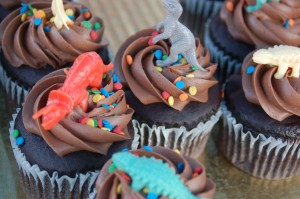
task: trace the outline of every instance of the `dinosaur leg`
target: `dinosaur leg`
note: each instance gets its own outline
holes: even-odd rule
[[[88,92],[87,94],[86,90],[84,90],[81,95],[81,102],[80,100],[79,105],[85,113],[86,111],[87,113],[88,105]]]
[[[206,71],[199,63],[197,59],[195,49],[190,49],[185,52],[183,54],[184,57],[187,61],[192,67],[198,67],[200,70],[205,71]]]
[[[292,70],[291,76],[297,78],[299,78],[300,74],[299,76],[300,72],[300,64],[297,64],[297,66],[296,64]]]
[[[169,66],[177,62],[178,58],[178,56],[181,52],[182,50],[182,46],[177,44],[178,43],[173,43],[170,49],[170,53],[169,57],[165,60],[157,60],[156,64],[159,66],[164,67]]]
[[[281,63],[280,64],[279,62],[277,71],[274,76],[276,79],[282,79],[285,75],[289,67],[289,65],[287,63],[283,62]]]

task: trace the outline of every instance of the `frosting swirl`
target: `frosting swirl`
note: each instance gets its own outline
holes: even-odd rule
[[[290,0],[282,0],[279,2],[272,2],[264,3],[261,8],[252,12],[247,12],[246,8],[250,5],[253,6],[257,2],[254,0],[227,0],[223,5],[221,12],[221,19],[227,23],[228,30],[234,39],[239,40],[254,45],[258,48],[279,44],[283,44],[296,46],[300,46],[300,25],[299,21],[300,17],[300,1]]]
[[[36,8],[38,10],[43,10],[45,17],[37,18],[34,14],[26,19],[26,13],[34,11],[29,10],[25,13],[20,14],[21,8],[14,11],[4,19],[0,25],[0,39],[3,51],[7,60],[15,67],[19,67],[23,65],[28,65],[31,67],[39,69],[48,66],[58,68],[66,64],[75,60],[77,56],[85,52],[95,51],[108,45],[108,43],[103,39],[104,25],[102,19],[90,14],[88,18],[83,16],[82,10],[86,9],[83,5],[72,3],[66,3],[64,6],[65,10],[70,9],[74,12],[73,18],[74,24],[69,26],[69,30],[65,28],[58,30],[55,25],[51,22],[51,18],[53,17],[51,9],[51,2],[40,2],[31,3],[32,8]],[[93,28],[94,24],[99,24],[97,29],[90,30]]]
[[[32,120],[32,115],[46,105],[48,95],[51,90],[58,89],[63,83],[66,77],[63,69],[61,69],[49,74],[37,83],[33,88],[26,99],[22,113],[25,127],[28,132],[41,136],[45,141],[60,157],[70,153],[83,150],[94,152],[106,155],[107,152],[110,146],[115,142],[126,140],[131,138],[128,131],[127,126],[130,121],[133,114],[133,109],[127,107],[124,91],[120,90],[115,92],[112,78],[107,77],[104,88],[107,92],[114,92],[110,96],[95,103],[93,100],[94,94],[90,94],[89,97],[88,111],[84,112],[79,106],[75,107],[71,112],[49,131],[44,130],[41,123],[41,119]],[[94,120],[101,121],[105,120],[114,126],[119,126],[121,129],[121,133],[113,133],[99,127],[100,128],[93,127],[80,122],[81,118],[90,118]],[[110,105],[114,104],[114,107],[109,108],[103,107],[103,104]]]
[[[253,53],[250,53],[245,59],[242,66],[242,79],[243,89],[247,100],[250,102],[261,106],[266,113],[272,118],[276,120],[281,121],[293,115],[300,116],[300,78],[288,77],[288,75],[281,79],[274,78],[274,74],[277,72],[277,67],[272,67],[268,65],[259,64],[255,64],[252,59]],[[249,66],[255,66],[255,70],[253,74],[249,74],[247,70]]]
[[[170,165],[170,167],[175,169],[175,173],[179,175],[181,179],[185,180],[185,185],[195,196],[207,198],[212,198],[214,194],[215,190],[215,184],[211,180],[207,178],[204,166],[202,165],[196,160],[180,155],[173,151],[169,149],[161,147],[153,147],[152,152],[144,150],[135,150],[130,152],[139,156],[154,157],[162,160]],[[124,198],[137,198],[141,199],[146,198],[145,194],[141,191],[142,192],[137,192],[133,190],[128,182],[122,177],[116,169],[113,173],[109,173],[109,168],[112,163],[112,160],[110,160],[104,165],[96,182],[97,195],[96,197],[97,199]],[[183,170],[179,172],[178,165],[183,163]],[[120,193],[117,193],[117,189],[119,184],[121,184],[121,189]],[[156,179],[159,179],[159,176],[155,176]],[[166,198],[168,197],[158,197],[161,198]]]
[[[135,95],[143,104],[164,103],[175,109],[181,111],[190,101],[203,102],[203,103],[208,101],[208,89],[217,83],[213,75],[217,67],[216,65],[210,63],[210,55],[208,51],[202,47],[199,39],[196,39],[196,51],[198,62],[209,72],[204,72],[200,70],[193,70],[192,67],[183,60],[176,65],[163,68],[155,67],[155,51],[160,50],[163,55],[169,55],[170,47],[167,41],[160,41],[155,45],[149,46],[148,42],[155,29],[145,29],[128,38],[123,44],[116,55],[115,64],[114,62],[116,68],[122,68],[123,74],[127,84]],[[179,80],[184,87],[179,88],[176,84]],[[128,59],[132,58],[132,64],[128,64]]]

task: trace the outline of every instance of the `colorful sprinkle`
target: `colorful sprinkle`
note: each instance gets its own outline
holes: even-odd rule
[[[114,86],[113,84],[115,90],[120,90],[124,87],[123,86],[121,83],[117,82],[115,84],[114,82]]]
[[[197,94],[197,88],[195,86],[191,86],[189,89],[189,93],[193,96]]]
[[[16,144],[19,146],[24,144],[25,141],[23,137],[18,137],[16,140]]]
[[[103,128],[103,123],[101,119],[99,119],[98,122],[98,126],[99,128]]]
[[[164,71],[163,70],[162,67],[156,66],[155,65],[155,69],[160,72]]]
[[[39,26],[40,25],[42,21],[41,18],[38,18],[34,19],[34,24],[35,26]]]
[[[22,13],[21,20],[23,23],[26,19],[27,15],[24,13],[23,15]]]
[[[107,91],[105,90],[107,89],[101,88],[100,91],[105,97],[109,97],[109,95]]]
[[[101,28],[101,24],[99,22],[95,22],[94,26],[94,30],[99,30]]]
[[[50,32],[50,28],[47,26],[45,26],[44,29],[45,32]]]
[[[74,11],[72,9],[68,9],[65,11],[68,16],[73,16],[74,15]]]
[[[34,13],[35,18],[41,18],[41,19],[45,17],[46,15],[44,11],[43,10],[39,10]]]
[[[293,27],[295,23],[293,19],[289,19],[288,22],[289,20],[289,24],[292,28]]]
[[[246,71],[247,74],[249,75],[253,74],[255,70],[255,66],[249,66]]]
[[[172,96],[171,95],[168,99],[168,103],[171,107],[172,106],[174,105],[174,97]]]
[[[124,180],[128,182],[132,182],[131,181],[130,175],[129,177],[126,173],[122,173],[121,175]]]
[[[153,38],[150,38],[148,42],[149,47],[150,46],[153,46],[154,45],[153,40]]]
[[[92,119],[88,119],[86,124],[89,126],[94,127],[95,125],[94,120]]]
[[[91,29],[92,25],[89,21],[82,21],[82,26],[87,29]]]
[[[101,93],[98,89],[94,88],[96,89],[92,89],[91,92],[94,94],[101,94]]]
[[[162,60],[166,60],[169,56],[167,55],[163,55],[162,58]]]
[[[54,17],[52,17],[51,19],[50,17],[50,22],[53,23],[54,21]]]
[[[234,6],[233,2],[230,1],[226,3],[226,8],[229,12],[233,12],[234,8]]]
[[[175,84],[177,88],[181,90],[185,87],[185,83],[182,81],[177,81]]]
[[[108,128],[102,127],[101,130],[106,131],[110,131],[110,129]]]
[[[32,11],[28,11],[26,14],[26,16],[33,16],[33,12]]]
[[[176,82],[183,80],[182,79],[182,77],[180,76],[176,78],[173,83],[176,84]]]
[[[113,133],[120,134],[122,129],[121,130],[121,126],[118,125],[113,128]]]
[[[79,123],[84,124],[86,124],[89,119],[88,117],[84,117],[84,118],[79,119]]]
[[[288,29],[289,27],[289,20],[286,20],[285,23],[285,28]]]
[[[180,101],[182,101],[183,102],[187,100],[188,99],[188,95],[184,93],[182,93],[182,95],[181,93],[179,97]]]
[[[126,60],[128,65],[132,65],[133,63],[133,59],[131,55],[127,55],[126,58]]]
[[[156,32],[152,32],[151,35],[153,37],[157,36],[158,34],[159,36],[159,32],[155,31]]]
[[[130,150],[127,148],[125,148],[121,151],[124,152],[128,152]]]
[[[88,11],[89,12],[84,12],[83,15],[85,19],[89,19],[91,17],[91,13]]]
[[[178,60],[181,60],[183,57],[183,55],[181,54],[178,55]]]
[[[194,172],[200,174],[202,173],[203,169],[201,166],[197,166],[199,167],[194,168]]]
[[[112,108],[108,105],[104,104],[101,105],[103,108],[110,109]]]
[[[121,194],[122,192],[122,184],[119,184],[117,187],[117,194]]]
[[[98,38],[97,32],[93,30],[91,30],[89,35],[92,40],[97,40]]]
[[[168,92],[164,91],[163,91],[161,95],[162,95],[162,96],[165,100],[169,100],[167,99],[171,96],[170,95]]]
[[[195,76],[195,75],[191,73],[192,74],[187,74],[186,77],[189,78],[194,78]]]
[[[19,134],[19,130],[15,129],[13,132],[13,137],[16,138],[18,137],[20,133]]]
[[[163,55],[162,50],[156,50],[154,54],[156,59],[161,60]]]
[[[22,6],[20,10],[20,14],[21,14],[25,13],[28,9],[28,8],[27,4],[26,6]]]
[[[146,151],[153,152],[153,151],[152,147],[148,146],[143,146],[143,149]]]
[[[80,10],[80,13],[88,12],[89,10],[86,8],[84,8]]]
[[[174,149],[174,152],[180,155],[181,154],[179,150],[178,149]]]
[[[197,173],[193,173],[192,178],[192,179],[200,175]]]
[[[109,173],[113,173],[117,168],[115,164],[113,163],[112,162],[108,169],[108,171]]]
[[[184,164],[185,163],[182,162],[178,163],[177,168],[179,173],[182,173],[184,169]]]
[[[150,191],[146,188],[143,188],[142,192],[145,194],[146,194]]]
[[[182,64],[186,64],[187,62],[185,58],[183,58],[178,61]]]
[[[147,193],[146,199],[158,199],[158,195],[154,193],[149,193],[148,195]]]
[[[191,69],[194,71],[199,70],[199,68],[195,66],[194,65]]]
[[[94,103],[98,103],[101,99],[102,101],[102,96],[99,94],[95,94],[97,95],[94,95],[92,99]]]

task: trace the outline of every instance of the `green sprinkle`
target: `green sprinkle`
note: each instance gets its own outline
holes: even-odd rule
[[[194,71],[199,70],[199,68],[195,66],[194,65],[191,69]]]
[[[162,58],[162,60],[166,60],[168,57],[168,55],[163,55]]]
[[[33,16],[33,12],[31,11],[30,11],[26,13],[26,16]]]
[[[87,91],[89,96],[90,95],[92,94],[92,91],[90,90]]]
[[[95,89],[91,91],[93,94],[100,94],[102,93],[98,90]]]
[[[101,24],[99,22],[95,22],[94,26],[94,30],[99,30],[101,28]]]
[[[118,114],[114,114],[114,116],[118,116]]]
[[[31,10],[33,10],[33,7],[30,5],[28,5],[28,8]]]
[[[109,173],[113,173],[117,168],[115,164],[113,162],[109,167],[108,171]]]
[[[92,25],[89,21],[82,21],[82,26],[87,29],[91,29]]]
[[[16,138],[19,136],[19,130],[15,129],[13,132],[13,137]]]
[[[104,80],[107,76],[107,74],[103,74],[103,78]]]
[[[94,121],[94,127],[98,127],[98,122],[95,118]]]

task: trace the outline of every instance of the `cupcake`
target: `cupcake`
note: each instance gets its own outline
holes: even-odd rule
[[[248,0],[226,0],[222,7],[220,14],[215,16],[207,26],[205,37],[205,46],[209,48],[211,52],[213,60],[220,66],[219,78],[223,81],[230,75],[234,73],[239,73],[243,61],[247,54],[256,49],[280,44],[296,46],[300,46],[300,32],[298,29],[298,22],[300,7],[300,2],[292,0],[276,1],[269,1],[265,3],[259,4],[260,1]]]
[[[1,60],[2,66],[0,71],[2,82],[8,93],[19,102],[25,97],[36,82],[44,76],[60,68],[70,67],[75,58],[84,52],[95,51],[103,58],[104,63],[109,64],[108,50],[107,47],[108,43],[103,39],[103,35],[105,26],[101,19],[93,15],[87,8],[80,4],[71,3],[59,4],[54,4],[61,1],[54,1],[52,6],[51,2],[38,1],[30,4],[24,4],[5,18],[0,25],[0,40],[2,47]],[[62,21],[58,13],[63,13]]]
[[[181,18],[182,23],[188,26],[193,33],[193,34],[198,36],[202,39],[204,34],[205,24],[207,20],[218,13],[224,1],[225,0],[181,0],[180,2],[183,7],[184,13],[182,17]]]
[[[114,80],[116,75],[111,76],[107,71],[112,68],[112,64],[105,66],[97,53],[93,52],[84,54],[78,57],[66,75],[63,69],[58,70],[44,77],[33,87],[25,101],[23,108],[14,116],[10,126],[10,138],[14,155],[19,168],[20,174],[27,198],[83,198],[87,197],[102,165],[116,152],[131,146],[133,134],[133,128],[130,121],[134,111],[127,106],[124,91],[120,90],[120,84]]]
[[[126,94],[129,105],[135,110],[135,114],[133,122],[135,130],[135,136],[133,147],[137,148],[144,145],[154,146],[158,145],[180,150],[185,155],[194,157],[198,157],[204,149],[209,136],[212,129],[219,119],[221,112],[218,111],[220,99],[220,90],[216,80],[213,76],[218,65],[210,63],[210,55],[208,51],[202,47],[199,39],[195,39],[191,32],[185,27],[177,21],[179,29],[175,34],[179,39],[182,30],[184,34],[180,41],[173,38],[177,43],[172,42],[172,38],[159,40],[166,33],[160,33],[153,29],[145,29],[128,38],[121,46],[117,53],[114,61],[118,75],[127,87]],[[168,3],[172,4],[174,9],[174,13],[169,13],[167,18],[162,22],[158,24],[157,29],[161,29],[164,23],[169,24],[168,19],[172,14],[177,15],[177,20],[182,12],[180,4],[175,0],[165,0],[164,5],[168,9]],[[181,51],[187,48],[188,51]],[[177,55],[179,51],[183,52]],[[173,61],[175,55],[175,63]]]
[[[225,89],[225,99],[226,103],[222,107],[224,114],[224,132],[221,134],[220,143],[221,150],[227,159],[240,169],[258,178],[277,179],[290,177],[299,174],[300,170],[299,156],[300,152],[299,142],[300,140],[300,107],[299,103],[300,95],[300,90],[299,67],[297,68],[298,57],[297,53],[300,49],[296,47],[282,45],[266,49],[261,49],[254,53],[250,53],[245,59],[242,66],[242,76],[235,74],[229,79]],[[279,62],[286,59],[289,67],[284,68],[286,65]]]
[[[211,180],[206,177],[205,168],[197,160],[182,156],[169,149],[161,147],[145,147],[144,150],[135,150],[128,152],[122,152],[114,154],[111,160],[106,163],[101,171],[96,183],[96,190],[90,195],[89,199],[126,198],[206,198],[208,199],[213,197],[215,190],[215,185]]]

